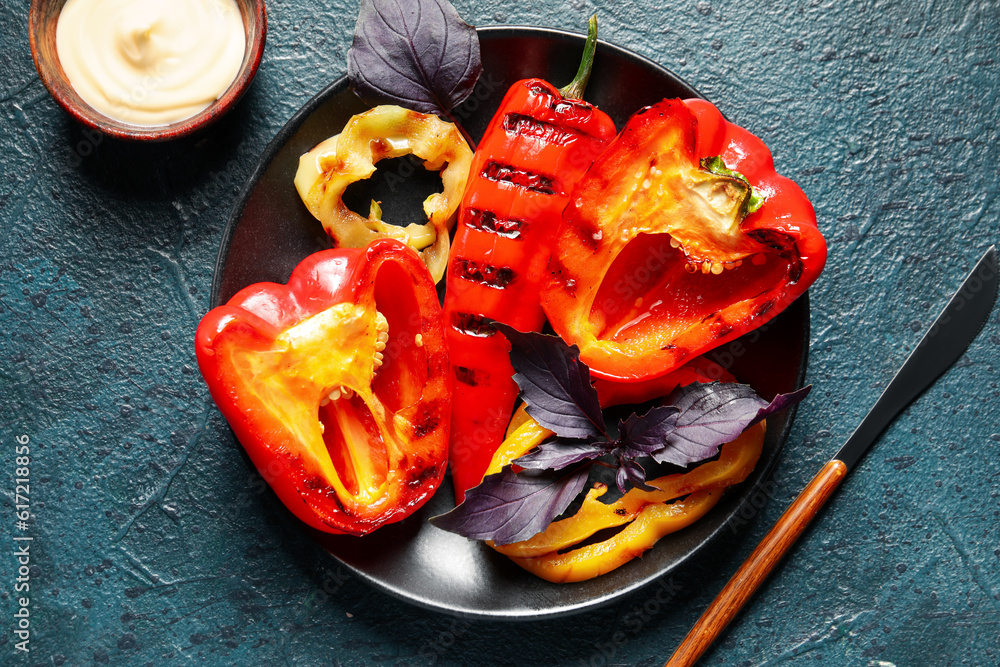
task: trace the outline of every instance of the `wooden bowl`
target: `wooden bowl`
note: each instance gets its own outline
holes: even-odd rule
[[[29,11],[29,34],[31,53],[41,80],[58,104],[75,119],[84,125],[120,139],[143,141],[163,141],[190,134],[210,124],[232,108],[249,87],[261,61],[265,43],[267,25],[265,0],[236,0],[243,20],[247,46],[241,67],[234,81],[219,98],[194,116],[168,124],[153,126],[141,126],[114,119],[94,109],[81,98],[70,83],[58,57],[56,43],[56,32],[58,17],[67,0],[31,0]]]

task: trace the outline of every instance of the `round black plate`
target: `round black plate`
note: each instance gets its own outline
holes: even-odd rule
[[[524,571],[484,545],[440,530],[427,523],[427,518],[453,508],[451,484],[447,482],[422,510],[401,523],[387,526],[367,537],[332,536],[315,532],[316,539],[359,577],[390,593],[427,608],[467,616],[503,618],[533,618],[571,613],[607,602],[646,585],[675,568],[717,538],[724,540],[731,522],[754,495],[776,461],[794,416],[794,409],[770,418],[762,458],[748,480],[730,491],[707,516],[692,526],[665,538],[643,556],[599,578],[574,584],[553,585]],[[266,150],[242,191],[224,231],[213,282],[212,306],[222,304],[241,288],[260,281],[286,282],[293,268],[306,256],[330,245],[320,225],[306,210],[292,185],[299,156],[323,140],[340,132],[349,117],[366,109],[341,78],[308,102],[282,129]],[[522,78],[539,77],[562,85],[575,73],[584,37],[547,29],[501,27],[479,29],[484,72],[472,97],[454,113],[471,135],[478,140],[510,84]],[[805,296],[765,327],[708,355],[765,396],[798,388],[804,378],[809,330],[809,307]],[[620,128],[634,111],[667,97],[695,98],[699,94],[680,78],[652,62],[611,44],[600,43],[586,98],[608,113]],[[374,198],[384,200],[408,196],[383,183],[371,185]]]

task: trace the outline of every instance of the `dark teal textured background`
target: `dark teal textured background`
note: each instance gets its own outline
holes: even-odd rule
[[[607,608],[567,619],[513,624],[461,621],[410,607],[352,578],[301,533],[249,465],[200,381],[192,349],[193,331],[206,309],[218,243],[229,206],[265,145],[305,101],[345,71],[355,3],[270,1],[267,51],[252,90],[232,114],[202,136],[165,146],[122,146],[81,131],[60,111],[37,79],[28,50],[26,2],[0,3],[0,534],[0,665],[227,664],[366,665],[378,664],[659,665],[799,489],[840,446],[985,246],[998,241],[998,97],[1000,93],[1000,10],[994,0],[699,2],[553,0],[545,3],[456,1],[462,15],[477,25],[510,24],[579,29],[598,10],[603,37],[672,68],[772,148],[779,170],[797,180],[813,200],[831,251],[827,270],[812,289],[811,398],[800,409],[766,504],[741,532],[666,582],[659,603],[652,589]],[[1000,665],[1000,310],[959,363],[888,431],[768,584],[705,659],[705,665]],[[29,656],[15,652],[13,524],[14,437],[31,437],[31,648]]]

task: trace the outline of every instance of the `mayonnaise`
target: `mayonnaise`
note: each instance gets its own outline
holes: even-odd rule
[[[221,96],[238,75],[246,47],[245,31],[236,0],[67,0],[58,19],[56,41],[59,60],[71,84],[81,98],[101,113],[118,120],[142,126],[162,125],[193,116]]]

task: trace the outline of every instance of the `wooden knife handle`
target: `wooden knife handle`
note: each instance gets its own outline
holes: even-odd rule
[[[846,476],[847,468],[843,462],[835,459],[827,463],[795,500],[709,606],[667,662],[665,667],[687,667],[695,664],[704,652],[733,619],[794,543]]]

